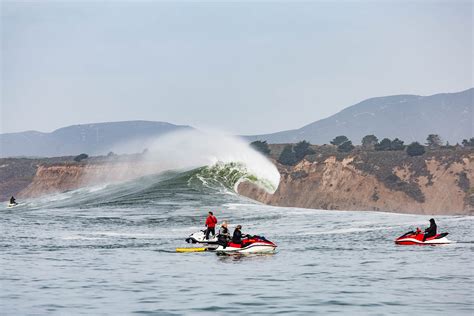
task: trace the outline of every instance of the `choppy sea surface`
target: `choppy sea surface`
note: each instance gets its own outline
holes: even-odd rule
[[[29,200],[13,209],[0,208],[0,310],[2,315],[103,315],[148,314],[156,315],[263,314],[313,315],[317,314],[378,315],[474,315],[473,217],[451,216],[436,217],[440,232],[449,232],[449,238],[458,242],[442,246],[396,246],[392,240],[417,226],[427,226],[430,217],[376,212],[328,211],[264,206],[234,193],[228,187],[199,176],[199,171],[146,177],[133,182],[78,190],[37,200]],[[278,244],[277,253],[271,255],[217,256],[214,252],[176,254],[175,247],[189,246],[183,240],[190,234],[202,228],[208,210],[213,210],[219,221],[229,220],[231,228],[241,223],[244,233],[263,235]]]

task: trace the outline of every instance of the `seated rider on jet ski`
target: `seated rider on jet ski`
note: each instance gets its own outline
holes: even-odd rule
[[[225,249],[226,247],[228,242],[230,238],[230,234],[227,226],[228,226],[227,222],[225,221],[223,221],[219,230],[218,237],[218,244],[222,245]]]
[[[232,240],[233,243],[237,244],[241,244],[243,248],[243,246],[244,246],[242,242],[242,237],[249,237],[249,235],[245,235],[243,236],[241,231],[242,227],[241,225],[237,225],[233,233]]]
[[[434,219],[432,218],[428,221],[430,221],[430,225],[429,227],[425,229],[424,237],[423,238],[423,242],[426,241],[427,238],[432,237],[437,235],[437,226]]]

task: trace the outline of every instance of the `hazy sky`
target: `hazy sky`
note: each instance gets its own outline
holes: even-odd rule
[[[222,129],[232,133],[247,134],[264,133],[299,127],[332,114],[346,107],[369,97],[405,93],[426,95],[464,90],[473,86],[473,1],[384,1],[362,2],[356,1],[298,2],[290,1],[268,2],[222,2],[34,1],[2,1],[1,8],[1,132],[36,130],[48,132],[67,125],[96,122],[143,119]]]

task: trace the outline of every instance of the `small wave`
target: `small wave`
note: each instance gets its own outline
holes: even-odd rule
[[[96,232],[92,233],[88,233],[87,235],[92,235],[92,236],[96,235],[100,236],[117,237],[136,238],[154,238],[159,237],[158,235],[154,234],[134,233],[128,233],[110,232]]]
[[[378,227],[374,228],[355,228],[339,229],[326,231],[316,232],[303,233],[299,235],[318,235],[337,234],[346,234],[358,232],[367,232],[371,231],[388,230],[394,228],[392,227]]]
[[[82,236],[75,235],[71,236],[67,236],[60,238],[63,240],[98,240],[103,239],[105,238],[95,237],[88,237]]]

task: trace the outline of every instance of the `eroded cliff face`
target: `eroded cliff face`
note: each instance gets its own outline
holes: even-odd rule
[[[308,161],[304,160],[293,167],[278,165],[281,176],[280,184],[275,194],[270,194],[247,182],[241,183],[238,188],[238,193],[266,204],[281,206],[337,210],[387,211],[392,212],[426,214],[474,214],[474,191],[472,187],[474,170],[474,157],[471,153],[454,160],[443,157],[428,157],[402,161],[398,166],[394,166],[384,173],[379,173],[383,168],[387,169],[387,164],[378,167],[374,161],[369,170],[362,164],[367,163],[357,156],[347,157],[339,160],[334,156],[321,160]]]
[[[54,165],[42,165],[38,166],[35,176],[29,185],[18,194],[18,197],[26,198],[39,197],[43,195],[54,193],[63,192],[80,188],[86,186],[130,180],[144,175],[153,173],[156,168],[156,165],[144,162],[137,162],[133,164],[116,162],[106,163],[91,164],[65,163]]]

